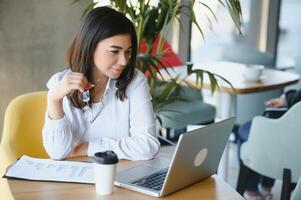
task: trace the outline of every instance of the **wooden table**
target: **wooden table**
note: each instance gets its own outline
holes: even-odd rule
[[[86,200],[101,199],[116,199],[120,200],[133,199],[141,200],[154,199],[159,199],[157,198],[146,195],[115,186],[112,195],[102,196],[96,194],[94,185],[84,184],[59,183],[35,181],[13,180],[9,180],[1,178],[0,182],[1,186],[1,200],[10,199],[11,198],[24,200],[26,199],[30,200],[53,199],[59,200],[60,199],[66,200],[67,199],[82,199]],[[213,200],[217,199],[234,200],[243,200],[243,198],[229,185],[217,176],[215,174],[214,176],[163,198],[164,199],[177,199],[181,200],[186,199],[194,199]],[[118,170],[137,164],[137,162],[126,161],[124,160],[118,164]],[[4,170],[3,154],[0,153],[1,176],[4,173],[3,168]],[[165,149],[162,153],[170,152],[170,149]]]

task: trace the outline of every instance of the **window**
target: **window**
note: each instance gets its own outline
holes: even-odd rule
[[[218,46],[225,44],[234,43],[243,39],[238,35],[233,22],[226,8],[224,7],[216,1],[206,0],[207,1],[202,1],[211,7],[217,18],[216,22],[213,16],[209,10],[198,3],[195,4],[196,18],[200,23],[201,27],[204,32],[204,40],[194,24],[192,27],[191,38],[191,61],[194,63],[201,63],[209,59],[214,60],[217,55],[218,51]],[[241,0],[243,19],[242,32],[244,33],[249,21],[250,5],[251,0]]]
[[[301,0],[282,0],[281,4],[280,13],[280,18],[279,25],[280,29],[278,41],[277,58],[276,62],[278,67],[294,66],[294,59],[296,55],[301,55],[301,25],[300,21],[301,15]]]

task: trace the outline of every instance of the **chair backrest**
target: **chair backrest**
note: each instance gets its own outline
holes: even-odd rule
[[[297,184],[293,192],[292,191],[291,200],[300,200],[301,198],[301,175],[298,180]]]
[[[295,55],[294,62],[294,67],[297,72],[301,73],[301,55],[297,55],[296,57]]]
[[[257,64],[258,65],[273,66],[274,62],[274,60],[272,54],[265,52],[261,52],[257,49],[246,45],[226,45],[223,47],[221,60],[246,64],[249,65],[253,65]],[[228,50],[231,49],[230,51]]]
[[[17,97],[11,101],[6,110],[4,121],[4,126],[2,138],[1,142],[1,146],[11,162],[15,160],[23,155],[27,155],[35,157],[44,158],[49,158],[43,146],[42,139],[42,131],[47,103],[47,91],[43,91],[39,92],[30,93],[23,95]]]
[[[200,56],[197,57],[198,62],[205,63],[203,62],[221,61],[234,62],[249,65],[264,65],[267,67],[273,67],[274,65],[274,58],[272,54],[267,52],[262,52],[258,50],[258,49],[245,44],[233,44],[209,45],[205,46],[199,50],[201,51]]]
[[[165,38],[163,38],[162,46],[162,50],[160,51],[164,52],[163,57],[162,55],[159,59],[160,61],[166,68],[170,67],[174,67],[183,65],[183,63],[180,58],[173,50],[171,46]],[[159,34],[155,40],[153,46],[152,55],[156,55],[160,39],[161,39],[161,35]],[[141,41],[140,50],[139,50],[141,53],[145,53],[147,49],[147,45],[144,39]],[[161,68],[163,67],[159,65],[158,67]]]
[[[180,86],[179,94],[178,92],[179,97],[183,97],[183,98],[191,101],[192,100],[204,101],[203,100],[203,96],[200,89],[193,88],[186,86],[182,86],[181,88]]]
[[[300,121],[301,113],[301,101],[288,110],[280,119],[270,119],[259,116],[254,118],[251,127],[248,141],[242,145],[241,152],[242,161],[245,165],[261,174],[277,179],[282,179],[283,173],[283,169],[286,168],[291,170],[292,177],[291,181],[296,183],[301,174],[301,162],[300,157],[301,147],[300,143],[301,139],[301,125]]]

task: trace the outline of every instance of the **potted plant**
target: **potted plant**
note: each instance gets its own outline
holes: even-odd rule
[[[177,97],[176,92],[185,81],[186,85],[188,83],[184,80],[188,77],[181,78],[177,77],[169,77],[169,81],[162,81],[164,79],[159,69],[167,70],[168,64],[162,62],[159,60],[167,54],[162,47],[167,33],[168,28],[172,22],[176,20],[181,23],[178,16],[182,13],[186,14],[197,27],[200,32],[203,36],[203,32],[198,22],[195,17],[195,12],[193,8],[196,2],[195,0],[191,0],[188,5],[184,4],[182,0],[158,0],[154,6],[153,1],[147,0],[132,1],[120,0],[109,0],[111,6],[124,13],[132,20],[136,28],[139,50],[144,44],[144,51],[137,56],[137,67],[149,77],[149,83],[151,91],[155,113],[158,113],[163,110],[165,106],[176,101],[187,101],[187,99]],[[226,82],[231,85],[227,80],[213,73],[199,69],[192,69],[192,64],[187,64],[187,72],[188,76],[195,74],[197,78],[196,81],[202,84],[203,80],[204,74],[208,75],[213,93],[218,86],[218,79],[222,79]],[[240,34],[241,16],[241,9],[239,0],[216,0],[228,10]],[[83,15],[95,6],[103,0],[93,0],[84,10]],[[197,1],[203,6],[215,17],[213,10],[205,3]],[[85,0],[74,0],[73,3]]]

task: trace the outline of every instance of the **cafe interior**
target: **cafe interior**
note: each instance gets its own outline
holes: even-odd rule
[[[300,77],[301,73],[301,0],[239,0],[241,11],[239,27],[235,23],[227,6],[227,1],[200,0],[194,4],[195,19],[200,22],[201,31],[186,14],[179,14],[180,23],[170,23],[163,47],[169,54],[161,62],[171,66],[163,69],[160,78],[167,82],[175,77],[185,77],[184,92],[177,94],[184,99],[189,96],[188,100],[172,102],[163,109],[156,111],[157,121],[157,132],[162,148],[176,145],[180,136],[185,133],[235,116],[235,123],[220,160],[216,174],[236,195],[232,196],[224,196],[217,191],[213,199],[294,199],[301,199],[301,164],[300,153],[301,125],[300,121],[301,111],[301,95],[291,97],[301,91]],[[88,3],[93,1],[68,1],[0,0],[0,76],[1,85],[0,120],[1,162],[9,164],[25,153],[35,157],[47,158],[48,155],[36,153],[37,149],[28,151],[26,145],[35,146],[36,140],[32,140],[27,136],[20,136],[22,132],[36,132],[41,135],[46,106],[41,101],[46,102],[47,80],[56,72],[65,67],[65,53],[82,20],[81,16]],[[25,199],[31,191],[13,190],[14,186],[21,188],[20,184],[1,178],[1,196],[10,199]],[[25,94],[34,94],[39,95],[39,100],[33,101],[24,114],[13,107],[17,98]],[[196,81],[196,76],[188,74],[187,67],[192,65],[192,69],[208,71],[216,76],[217,86],[212,88],[212,78],[204,72],[202,83]],[[280,105],[274,105],[271,99],[278,98],[285,102]],[[17,139],[15,145],[10,144],[11,135],[22,138]],[[94,1],[98,7],[111,1]],[[27,128],[32,121],[39,122],[34,128]],[[0,171],[3,176],[8,165],[2,165]],[[12,122],[19,113],[18,120],[22,126]],[[188,5],[194,1],[180,0],[183,4]],[[31,199],[42,199],[39,193]],[[131,196],[135,198],[143,198],[140,196]],[[256,189],[252,190],[254,183]],[[208,8],[203,6],[203,2]]]

